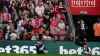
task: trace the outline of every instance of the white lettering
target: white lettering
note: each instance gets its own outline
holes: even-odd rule
[[[6,49],[6,53],[10,53],[11,49],[12,50],[10,46],[6,46],[5,51]]]
[[[20,50],[20,53],[23,54],[24,54],[24,52],[27,54],[29,54],[29,51],[27,50],[28,48],[28,46],[22,46]]]
[[[92,49],[92,55],[97,55],[95,54],[100,55],[100,48],[98,47],[96,47]]]
[[[0,53],[5,53],[5,49],[1,47],[0,48]]]
[[[14,52],[18,54],[19,54],[20,47],[16,45],[12,46],[13,49],[14,47],[13,52]]]
[[[63,46],[60,46],[60,54],[68,54],[68,50],[67,49],[63,49]]]
[[[78,55],[81,55],[83,51],[84,50],[80,47],[77,49]]]
[[[36,49],[36,46],[30,46],[30,52],[33,52],[31,53],[36,54],[38,52],[34,49]]]

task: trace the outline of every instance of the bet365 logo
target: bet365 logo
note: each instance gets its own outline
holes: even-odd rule
[[[61,45],[59,49],[59,54],[75,54],[82,55],[82,54],[84,51],[82,47],[80,47],[76,49],[71,49],[67,50],[69,49],[64,49],[63,45],[62,47]],[[89,49],[92,55],[100,55],[100,47],[95,47],[93,48],[91,49],[90,47]]]
[[[18,47],[20,46],[16,45],[11,46],[10,45],[6,46],[4,49],[4,47],[0,47],[0,53],[13,53],[20,54],[18,53],[23,54],[30,54],[28,53],[36,54],[37,53],[36,48],[36,46],[24,46]]]

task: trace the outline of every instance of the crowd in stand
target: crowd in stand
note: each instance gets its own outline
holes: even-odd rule
[[[67,26],[67,10],[66,6],[61,2],[63,1],[55,0],[0,0],[0,40],[55,40],[55,39],[57,40],[64,41],[66,38],[68,34],[66,24]]]

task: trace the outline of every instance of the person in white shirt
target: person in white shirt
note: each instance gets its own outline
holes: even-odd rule
[[[60,30],[65,30],[65,24],[63,20],[60,20],[60,24],[59,22],[58,27]]]
[[[16,34],[18,33],[15,33],[13,25],[12,27],[11,25],[9,30],[10,30],[7,34],[6,32],[5,39],[8,40],[15,40],[19,38],[20,37]]]
[[[42,16],[43,13],[44,15],[44,11],[45,9],[41,2],[40,1],[37,7],[36,5],[35,12],[36,12],[38,16]]]

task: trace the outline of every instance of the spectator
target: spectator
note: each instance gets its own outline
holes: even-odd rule
[[[36,26],[35,24],[34,33],[39,33],[40,32],[40,28],[37,24]]]
[[[28,21],[27,15],[23,15],[25,16],[22,16],[22,18],[20,22],[22,27],[25,27],[26,25],[27,20]]]
[[[15,7],[18,13],[20,6],[21,5],[19,0],[14,0],[16,1],[15,4],[16,6]]]
[[[22,11],[27,10],[28,11],[27,3],[25,2],[24,2],[22,7],[20,7],[21,12]]]
[[[66,31],[64,24],[66,23],[65,19],[66,21],[65,15],[66,9],[64,5],[62,4],[63,3],[58,1],[60,0],[45,0],[45,3],[44,0],[12,0],[6,1],[4,0],[3,3],[5,3],[0,5],[3,9],[2,10],[4,11],[0,11],[3,13],[1,14],[0,15],[0,20],[1,18],[0,22],[1,24],[0,28],[2,28],[4,38],[7,40],[42,40],[40,39],[45,40],[54,40],[55,38],[59,40],[60,38],[60,40],[64,40],[64,38],[60,36],[62,36],[62,34],[65,38],[65,29]],[[62,30],[63,28],[63,32]],[[15,38],[12,38],[13,37]]]
[[[60,20],[60,23],[58,25],[59,30],[62,31],[64,30],[65,32],[65,24],[63,20]]]
[[[16,5],[14,1],[13,1],[11,5],[8,10],[10,14],[11,13],[12,13],[13,10],[16,9]]]
[[[11,18],[11,16],[9,12],[8,14],[8,9],[7,8],[5,9],[3,14],[1,14],[1,18],[3,21],[3,23],[7,23]]]
[[[63,13],[59,12],[57,15],[57,17],[56,17],[58,21],[62,20],[66,22],[65,15]]]
[[[58,25],[58,20],[57,22],[54,16],[53,19],[49,22],[51,22],[50,27],[51,32],[50,30],[51,34],[53,34],[57,39],[58,37],[58,30],[59,32]]]
[[[34,9],[30,9],[29,13],[28,18],[31,18],[35,16],[35,12]]]
[[[33,33],[33,35],[31,39],[32,40],[39,40],[39,33]]]
[[[31,40],[31,39],[33,35],[33,33],[34,27],[32,26],[30,21],[28,21],[26,26],[25,27],[24,36],[24,40]]]
[[[15,33],[14,28],[13,26],[10,26],[10,32],[6,33],[5,38],[7,40],[17,40],[18,38],[17,34]]]
[[[19,18],[21,21],[21,17],[23,14],[21,10],[20,9],[18,13],[19,14]]]
[[[35,7],[35,6],[32,1],[33,0],[30,0],[28,6],[27,4],[28,9],[34,9]]]
[[[59,0],[52,0],[53,6],[57,6],[59,2],[57,1]]]
[[[59,11],[61,13],[66,13],[67,11],[67,9],[65,5],[64,6],[62,2],[59,2],[59,5],[55,7],[55,17]]]
[[[52,19],[50,26],[51,31],[58,31],[58,22],[57,22],[55,17],[53,17],[53,21]]]
[[[13,16],[16,15],[19,17],[19,15],[16,10],[17,9],[13,9],[11,14],[11,18],[15,17]]]
[[[14,15],[14,17],[12,21],[14,25],[15,31],[17,29],[19,22],[20,21],[17,15]]]
[[[64,40],[67,35],[67,33],[65,29],[66,29],[65,24],[63,20],[60,20],[60,23],[58,24],[59,32],[60,40],[63,41],[64,41]]]
[[[35,11],[38,16],[42,17],[44,13],[45,8],[44,7],[40,1],[37,7],[36,5]]]

